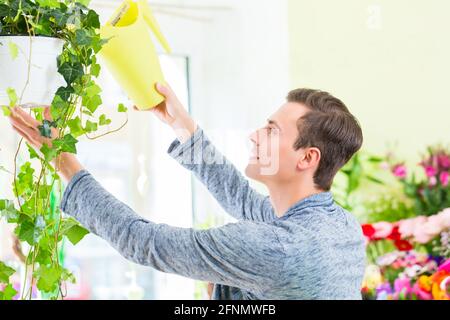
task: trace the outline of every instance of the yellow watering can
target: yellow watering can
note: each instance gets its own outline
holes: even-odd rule
[[[131,0],[126,0],[121,5],[107,23],[100,28],[100,34],[102,38],[109,40],[102,48],[99,53],[105,64],[115,79],[134,103],[139,110],[148,109],[156,106],[165,99],[155,88],[155,82],[165,83],[156,51],[151,38],[151,30],[155,35],[167,53],[170,53],[170,48],[159,27],[146,1],[142,0],[135,2]]]

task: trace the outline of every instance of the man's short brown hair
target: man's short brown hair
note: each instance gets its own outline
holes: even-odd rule
[[[327,92],[311,89],[300,88],[288,92],[287,101],[301,103],[311,110],[305,115],[298,119],[297,124],[299,134],[293,146],[296,151],[301,148],[316,147],[321,151],[321,158],[317,169],[314,175],[314,183],[320,188],[328,191],[331,187],[334,177],[338,171],[361,147],[363,140],[362,130],[357,120],[349,111],[343,102]]]

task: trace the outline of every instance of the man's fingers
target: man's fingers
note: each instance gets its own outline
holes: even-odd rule
[[[157,82],[155,87],[158,91],[159,92],[167,98],[172,95],[173,95],[173,92],[171,88],[168,84],[164,84]]]
[[[32,126],[25,122],[24,119],[19,116],[20,117],[11,116],[10,119],[11,124],[22,129],[22,131],[26,131],[23,129],[26,128],[32,132],[38,133],[39,132],[37,126]],[[39,124],[37,121],[37,125]]]
[[[12,110],[11,117],[14,118],[19,119],[30,127],[37,128],[40,123],[19,107],[13,107]]]
[[[39,143],[30,137],[26,132],[22,131],[22,129],[13,125],[12,126],[13,130],[14,130],[21,136],[25,139],[31,144],[34,146],[35,146],[39,147]]]
[[[52,121],[52,118],[50,108],[49,106],[46,106],[44,110],[44,119],[49,120],[47,121]]]
[[[14,119],[11,119],[11,124],[18,129],[19,129],[23,132],[29,137],[34,140],[38,140],[39,138],[39,133],[33,129],[28,126],[23,124],[24,123],[19,122]]]

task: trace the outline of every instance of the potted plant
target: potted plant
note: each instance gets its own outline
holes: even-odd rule
[[[105,114],[99,114],[101,87],[95,82],[101,70],[96,55],[107,40],[101,38],[98,31],[100,25],[98,13],[88,8],[89,0],[0,0],[0,63],[1,67],[0,94],[0,105],[5,116],[9,116],[13,107],[32,104],[34,108],[28,109],[42,124],[38,127],[42,136],[49,137],[53,128],[58,134],[50,147],[46,144],[38,151],[26,145],[29,160],[19,164],[16,157],[25,145],[20,139],[12,166],[0,164],[12,175],[12,187],[13,199],[0,199],[0,218],[14,225],[14,234],[17,239],[16,249],[24,245],[24,276],[18,293],[10,282],[10,278],[17,271],[0,261],[0,299],[10,299],[14,298],[31,299],[34,286],[47,298],[56,299],[64,297],[63,283],[76,280],[60,261],[61,242],[66,238],[75,245],[88,233],[75,219],[65,217],[57,205],[62,193],[62,184],[51,161],[62,152],[76,153],[77,138],[83,135],[91,139],[119,130],[127,121],[117,129],[95,136],[91,134],[112,123]],[[42,105],[50,105],[51,120],[45,119]],[[118,112],[126,112],[124,105],[119,104]]]

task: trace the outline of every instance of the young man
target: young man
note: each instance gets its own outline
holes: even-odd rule
[[[254,191],[246,180],[231,163],[218,152],[185,110],[169,86],[157,85],[157,89],[166,97],[166,101],[151,111],[173,128],[178,138],[169,146],[168,153],[183,166],[194,173],[228,213],[240,221],[205,230],[174,227],[145,220],[109,193],[82,167],[73,154],[63,153],[54,164],[68,184],[61,203],[61,209],[78,220],[93,233],[105,239],[127,259],[166,272],[214,283],[213,299],[361,299],[360,290],[365,264],[365,250],[361,228],[353,216],[335,203],[329,190],[335,174],[362,145],[362,131],[356,120],[341,101],[323,91],[304,89],[293,90],[288,94],[287,101],[268,120],[266,125],[250,136],[254,149],[246,170],[246,175],[265,184],[271,196],[264,196]],[[38,122],[20,109],[15,109],[11,117],[12,126],[35,147],[40,148],[43,143],[51,144],[51,140],[42,138],[37,130]]]

